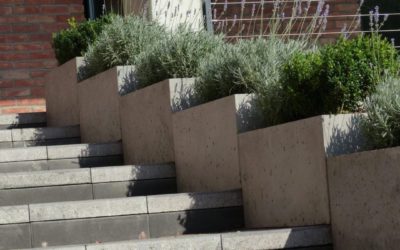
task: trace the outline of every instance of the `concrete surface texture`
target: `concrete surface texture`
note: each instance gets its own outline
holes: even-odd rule
[[[252,107],[249,103],[252,99],[250,95],[234,95],[178,112],[174,113],[173,118],[173,127],[175,151],[175,162],[177,170],[177,174],[178,190],[191,192],[204,191],[219,191],[240,188],[239,161],[237,136],[239,132],[244,131],[249,128],[253,121],[253,117],[247,114],[251,113]]]
[[[195,103],[192,96],[193,87],[195,79],[190,78],[188,79],[170,79],[147,87],[136,91],[120,98],[122,141],[124,150],[125,164],[148,164],[157,163],[174,162],[174,150],[172,124],[172,115],[174,111],[180,110],[189,107]]]
[[[328,158],[329,187],[331,204],[332,230],[334,245],[336,250],[393,250],[399,248],[398,244],[400,241],[400,219],[397,213],[400,206],[399,192],[400,174],[400,147],[352,154]]]
[[[45,79],[47,121],[49,126],[60,126],[79,125],[79,115],[78,84],[78,75],[80,67],[84,66],[84,61],[82,57],[77,57],[64,64],[59,67],[52,69],[47,75]]]
[[[361,141],[361,137],[355,128],[359,120],[352,115],[341,115],[337,116],[320,116],[253,131],[239,135],[240,171],[243,191],[246,225],[251,228],[266,227],[277,227],[328,224],[330,223],[326,159],[327,155],[350,153],[360,149],[356,145]]]
[[[130,66],[125,66],[121,67],[116,67],[85,80],[78,84],[78,88],[80,112],[80,125],[82,142],[115,142],[121,140],[120,112],[119,103],[119,99],[121,95],[126,94],[135,89],[137,83],[134,74],[134,67]]]

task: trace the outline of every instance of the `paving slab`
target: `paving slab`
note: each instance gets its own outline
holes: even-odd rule
[[[227,192],[207,193],[186,193],[178,194],[160,195],[156,195],[148,197],[148,208],[150,213],[156,213],[178,211],[199,209],[216,208],[229,207],[242,206],[242,197],[240,191],[225,191]]]
[[[30,205],[29,211],[30,213],[30,221],[41,221],[64,220],[90,218],[116,216],[139,214],[143,214],[147,213],[146,197],[132,197],[134,198],[114,199],[95,200],[87,201],[65,202]]]
[[[7,173],[0,174],[0,190],[3,189],[28,188],[26,187],[42,187],[56,185],[63,185],[82,184],[91,182],[90,169],[76,169],[72,170],[64,170],[42,171],[27,172]]]
[[[48,159],[76,158],[83,157],[94,157],[112,155],[118,155],[122,154],[122,149],[120,143],[108,143],[104,144],[77,144],[73,145],[53,146],[48,146]]]
[[[175,178],[175,170],[173,164],[167,165],[141,165],[129,166],[113,167],[97,168],[91,170],[92,179],[93,183],[111,182],[115,182],[133,180],[142,180],[160,178]]]
[[[280,249],[306,247],[321,246],[331,244],[330,227],[328,226],[309,227],[287,229],[267,230],[246,232],[242,232],[222,234],[222,242],[224,249],[229,250],[246,249],[251,250],[266,249],[264,250],[273,249]]]
[[[35,128],[11,129],[12,135],[12,141],[19,141],[42,140],[46,140],[62,138],[72,138],[80,136],[79,126],[69,126],[65,127],[51,127]]]
[[[34,147],[30,148],[8,149],[4,149],[0,150],[0,163],[10,162],[25,161],[42,160],[46,160],[47,158],[47,148],[45,147]]]
[[[157,239],[144,240],[140,241],[128,241],[115,243],[97,244],[86,245],[86,250],[152,250],[156,249],[171,250],[221,250],[221,243],[219,235],[211,235],[199,235],[183,236],[167,238]]]
[[[29,221],[29,210],[27,205],[23,205],[25,206],[12,206],[0,207],[0,225],[9,224],[28,223]]]

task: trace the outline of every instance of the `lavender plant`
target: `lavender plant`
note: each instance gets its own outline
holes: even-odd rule
[[[133,16],[122,17],[118,16],[113,16],[110,24],[106,26],[98,38],[96,42],[89,47],[88,51],[85,55],[85,61],[86,65],[84,71],[84,78],[92,76],[115,66],[128,65],[135,65],[138,55],[148,46],[161,39],[165,36],[165,30],[160,26],[154,23],[146,21],[141,18]]]
[[[143,87],[170,78],[178,78],[197,77],[198,73],[199,63],[203,58],[216,49],[224,45],[224,41],[222,36],[216,36],[204,31],[200,31],[196,32],[185,26],[181,26],[177,31],[169,33],[165,37],[143,51],[138,57],[136,64],[136,72],[140,87]]]
[[[367,114],[363,122],[363,131],[367,138],[369,143],[372,148],[380,148],[400,146],[400,78],[389,78],[379,84],[375,93],[368,97],[365,103]]]

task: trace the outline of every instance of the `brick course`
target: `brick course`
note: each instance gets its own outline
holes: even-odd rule
[[[44,89],[44,76],[51,69],[57,66],[57,63],[51,43],[52,39],[52,33],[61,29],[67,27],[66,20],[74,16],[78,20],[84,20],[83,0],[0,0],[0,114],[9,113],[32,112],[41,112],[45,110]]]

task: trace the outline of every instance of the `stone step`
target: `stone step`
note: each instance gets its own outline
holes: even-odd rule
[[[0,149],[9,148],[16,148],[33,146],[48,145],[56,145],[73,144],[80,143],[80,131],[79,126],[69,126],[65,127],[54,127],[32,128],[22,128],[6,129],[0,130]]]
[[[66,250],[150,250],[154,249],[173,250],[179,249],[184,250],[188,249],[195,250],[259,250],[282,249],[313,250],[332,250],[331,243],[330,226],[311,226],[309,227],[304,227],[281,229],[263,230],[227,233],[195,235],[187,235],[176,237],[167,237],[156,239],[150,239],[126,241],[120,242],[102,243],[82,245],[53,247],[49,248],[36,248],[37,250],[41,249]]]
[[[118,166],[112,167],[60,170],[10,173],[6,173],[0,174],[0,206],[10,206],[39,203],[99,199],[115,198],[157,194],[175,193],[176,189],[175,170],[173,165],[169,164],[164,165]]]
[[[2,149],[0,151],[0,173],[33,171],[44,170],[67,169],[74,169],[86,167],[110,166],[123,164],[121,143],[105,143],[103,144],[79,144],[56,146],[41,146],[24,148]]]
[[[143,238],[154,238],[186,234],[209,233],[232,231],[244,228],[241,191],[228,191],[226,192],[204,193],[189,193],[145,196],[125,198],[53,203],[35,204],[18,206],[0,207],[0,249],[21,248],[78,244],[86,244],[98,242],[107,242],[138,239]]]
[[[0,129],[18,128],[37,127],[45,126],[46,124],[46,113],[42,112],[43,113],[24,113],[16,114],[0,115]]]

